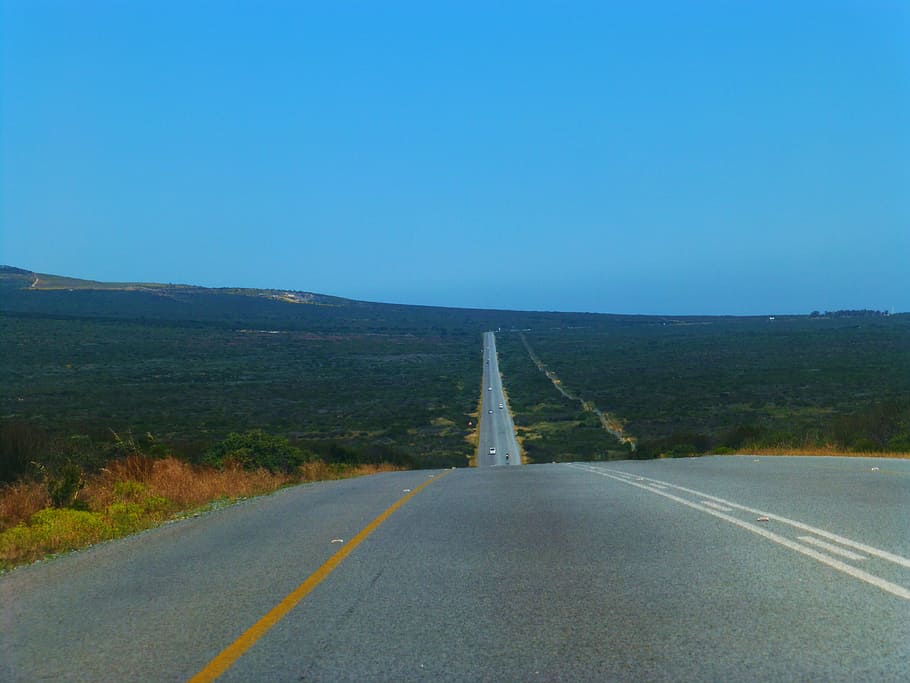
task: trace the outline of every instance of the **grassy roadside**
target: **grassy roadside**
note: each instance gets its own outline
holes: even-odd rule
[[[882,458],[893,459],[910,459],[910,452],[890,452],[862,451],[858,452],[841,449],[834,447],[806,448],[790,448],[781,447],[777,448],[762,448],[738,449],[733,455],[781,456],[822,456],[845,457]]]
[[[264,469],[248,470],[238,466],[227,466],[221,469],[190,464],[171,456],[160,459],[137,455],[111,462],[99,472],[73,482],[75,494],[65,507],[54,507],[52,503],[53,490],[46,481],[24,480],[0,487],[0,572],[55,554],[87,547],[96,543],[117,538],[159,525],[164,522],[299,483],[351,477],[401,469],[387,464],[328,464],[320,460],[307,461],[291,473],[275,473]]]

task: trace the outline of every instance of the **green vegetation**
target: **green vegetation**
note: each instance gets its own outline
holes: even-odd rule
[[[481,332],[496,329],[501,367],[525,452],[531,461],[653,457],[761,447],[831,447],[853,450],[910,450],[910,316],[854,311],[776,318],[681,318],[489,311],[373,304],[302,292],[237,289],[214,290],[182,285],[105,285],[0,267],[0,483],[28,475],[37,461],[60,480],[67,462],[93,473],[110,460],[141,452],[157,458],[172,455],[193,464],[234,462],[284,473],[310,461],[349,466],[387,462],[400,467],[464,466],[472,454],[469,421],[476,420],[481,364]],[[618,421],[638,442],[635,451],[606,432],[595,408]],[[563,396],[530,358],[519,329],[538,358],[578,400]]]
[[[71,462],[61,469],[62,475],[45,473],[44,481],[26,479],[0,487],[0,571],[52,554],[73,550],[155,526],[168,519],[223,505],[240,498],[268,493],[289,484],[362,475],[395,469],[391,466],[328,464],[311,458],[290,472],[271,472],[266,468],[246,469],[238,463],[227,462],[219,469],[189,464],[172,457],[155,458],[135,453],[108,462],[106,467],[87,475]],[[282,440],[255,434],[253,452],[262,444],[279,445]],[[66,495],[56,495],[65,488]]]
[[[0,268],[0,408],[0,481],[11,481],[27,473],[33,460],[54,468],[70,460],[91,471],[130,449],[112,433],[156,435],[156,455],[171,453],[195,464],[229,434],[258,429],[287,439],[290,445],[330,463],[354,464],[387,462],[406,467],[464,466],[472,454],[467,426],[476,411],[480,373],[480,334],[501,326],[583,324],[598,316],[447,309],[363,303],[297,291],[290,299],[277,290],[215,290],[177,285],[110,284],[98,290],[95,283]]]
[[[628,450],[602,427],[599,419],[594,413],[584,411],[579,403],[561,394],[531,360],[515,334],[501,333],[496,336],[499,364],[509,396],[509,402],[521,445],[528,462],[561,462],[583,460],[605,460],[628,458]]]
[[[239,466],[247,470],[265,469],[271,472],[291,473],[307,461],[315,459],[314,455],[291,445],[286,438],[267,434],[259,429],[240,434],[233,432],[209,451],[204,458],[205,463],[222,469],[225,465]]]
[[[31,460],[75,458],[89,467],[105,461],[117,447],[110,431],[154,433],[167,449],[195,462],[231,432],[261,429],[286,437],[297,447],[346,462],[374,461],[379,448],[393,461],[431,466],[463,465],[469,453],[464,438],[469,414],[474,410],[479,364],[475,357],[475,336],[319,334],[297,331],[270,333],[212,327],[8,316],[0,329],[0,344],[8,353],[0,368],[0,380],[6,390],[0,401],[4,433],[2,475],[7,480],[26,470]]]
[[[78,493],[85,485],[81,468],[74,463],[66,463],[60,469],[58,476],[54,477],[48,476],[46,482],[47,489],[51,504],[55,508],[62,508],[73,507]]]
[[[627,433],[637,438],[638,447],[631,457],[650,457],[769,447],[811,448],[834,446],[847,451],[908,451],[910,434],[910,316],[844,316],[780,318],[713,318],[616,320],[606,316],[600,325],[570,329],[529,331],[524,334],[538,357],[575,393],[622,420]],[[523,377],[515,367],[522,353],[533,368],[518,334],[499,334],[496,340],[512,394],[551,400],[557,392],[540,384],[516,386],[514,380]]]

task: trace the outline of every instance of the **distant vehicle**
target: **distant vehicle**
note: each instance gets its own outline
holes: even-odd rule
[[[496,453],[496,448],[494,447],[490,447],[489,450],[489,454],[491,455],[495,455]]]
[[[506,453],[505,456],[506,460],[508,461],[510,456],[509,453]]]
[[[492,408],[491,410],[490,408],[488,411],[489,414],[492,414],[493,412]]]
[[[488,391],[492,391],[492,386],[490,386],[489,388],[488,386]]]
[[[504,408],[504,404],[503,403],[499,403],[499,409],[503,409]]]

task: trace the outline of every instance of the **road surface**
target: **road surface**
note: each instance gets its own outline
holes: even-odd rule
[[[519,446],[516,439],[513,421],[504,391],[498,365],[494,332],[486,332],[483,336],[483,396],[481,409],[480,430],[477,458],[478,467],[501,465],[521,465],[521,459]]]
[[[728,681],[905,681],[910,663],[910,461],[860,459],[725,456],[674,460],[534,465],[388,473],[360,479],[304,485],[0,576],[0,681],[187,681],[201,672],[214,678],[212,661],[222,664],[221,681]],[[238,655],[222,653],[246,631],[254,633]],[[253,626],[281,604],[287,609],[270,623]],[[334,566],[325,565],[343,547],[350,553]]]

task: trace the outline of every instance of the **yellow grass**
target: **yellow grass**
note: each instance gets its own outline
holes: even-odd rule
[[[50,504],[50,500],[46,488],[43,484],[30,481],[22,481],[0,487],[0,530],[15,526],[20,523],[26,522],[34,513]]]
[[[0,569],[5,569],[52,554],[79,548],[157,525],[166,519],[220,501],[230,501],[267,493],[291,484],[359,476],[402,469],[388,464],[350,466],[324,463],[318,460],[306,463],[294,474],[278,474],[263,470],[248,471],[238,467],[226,467],[222,470],[192,465],[172,457],[154,459],[141,456],[131,456],[110,463],[98,473],[86,477],[86,485],[75,500],[80,509],[52,509],[45,485],[40,482],[18,482],[0,488]]]
[[[479,443],[479,436],[480,416],[482,412],[483,395],[481,392],[477,406],[476,411],[468,415],[472,418],[473,427],[464,437],[466,442],[472,446],[472,454],[468,459],[468,466],[472,467],[476,467],[477,463],[477,450]],[[484,389],[482,383],[481,385],[482,392]]]

